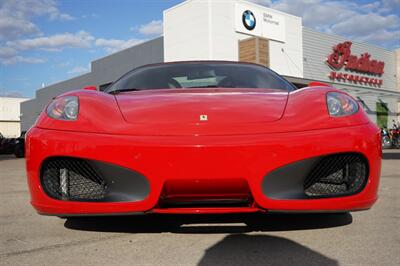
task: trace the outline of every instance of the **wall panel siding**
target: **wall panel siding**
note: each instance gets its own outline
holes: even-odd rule
[[[247,62],[256,63],[257,61],[256,42],[256,38],[250,38],[245,40],[239,41],[239,61],[243,62]]]
[[[0,132],[3,136],[8,137],[17,137],[21,134],[20,127],[20,117],[21,113],[20,108],[20,103],[29,100],[25,98],[1,97],[0,98]]]
[[[339,36],[331,35],[315,31],[309,28],[303,27],[304,71],[304,78],[329,82],[331,82],[328,76],[332,70],[326,63],[327,56],[332,53],[332,47],[337,44],[350,40]],[[385,90],[396,90],[397,84],[396,79],[396,75],[395,52],[364,43],[353,42],[351,50],[353,54],[357,56],[366,52],[370,53],[372,58],[385,62],[385,72],[382,76],[383,84],[380,88]],[[372,88],[379,88],[377,87],[366,85],[355,85],[359,87]],[[344,84],[340,82],[335,82],[335,84]],[[364,74],[363,76],[374,77]],[[353,85],[355,84],[348,83],[348,85]]]
[[[269,40],[267,39],[256,37],[252,37],[244,40],[239,40],[239,61],[244,62],[256,63],[265,66],[269,67],[270,60],[269,55]]]
[[[9,138],[15,138],[20,136],[20,131],[21,133],[20,126],[20,122],[18,121],[0,121],[0,132],[4,137]]]
[[[269,40],[267,39],[261,39],[260,37],[259,42],[259,62],[261,65],[269,67],[270,66],[270,62],[269,45]]]

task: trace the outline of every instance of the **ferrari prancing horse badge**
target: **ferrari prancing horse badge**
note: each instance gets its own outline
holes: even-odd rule
[[[200,121],[207,121],[208,120],[208,116],[206,115],[200,115]]]

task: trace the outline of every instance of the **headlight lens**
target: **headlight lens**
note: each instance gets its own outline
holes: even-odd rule
[[[342,93],[335,92],[331,92],[327,94],[327,105],[330,116],[337,117],[339,117],[351,115],[355,113],[359,110],[359,106],[358,104],[354,99],[347,95]]]
[[[78,97],[74,96],[66,96],[57,98],[51,102],[47,109],[47,115],[52,118],[59,120],[77,120],[78,115],[79,111],[79,104]]]

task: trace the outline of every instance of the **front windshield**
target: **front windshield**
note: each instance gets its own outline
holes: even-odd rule
[[[138,68],[128,73],[109,87],[106,92],[130,90],[167,89],[171,88],[255,88],[274,89],[286,91],[291,91],[295,89],[291,84],[269,69],[258,65],[242,63],[208,62],[188,62],[184,63],[177,63],[153,65]]]

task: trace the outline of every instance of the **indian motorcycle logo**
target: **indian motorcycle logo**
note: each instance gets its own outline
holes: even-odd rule
[[[326,61],[329,66],[334,70],[329,74],[329,78],[334,81],[351,82],[358,84],[367,85],[380,86],[383,84],[383,80],[380,78],[384,72],[385,63],[377,60],[371,59],[371,55],[368,53],[361,54],[360,56],[352,55],[351,50],[352,42],[348,41],[347,42],[341,43],[333,47],[333,51],[328,57]],[[350,72],[348,73],[336,72],[343,69]],[[361,74],[367,74],[373,77],[364,76]]]

